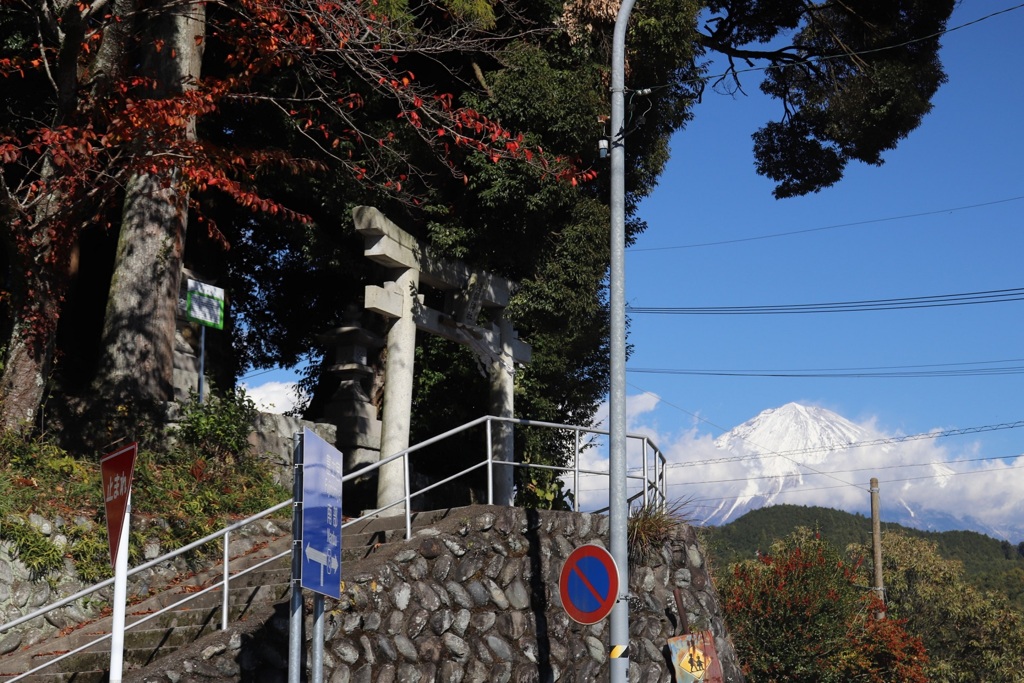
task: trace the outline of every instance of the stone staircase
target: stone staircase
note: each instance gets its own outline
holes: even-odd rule
[[[182,580],[164,591],[127,607],[124,658],[124,674],[144,668],[220,628],[223,590],[218,587],[135,628],[131,625],[164,607],[180,602],[186,594],[195,593],[222,580],[222,569],[219,564]],[[243,621],[259,612],[265,613],[276,603],[288,602],[291,556],[285,556],[229,582],[229,618],[231,622]],[[0,657],[0,683],[46,663],[111,631],[111,619],[107,617],[80,625],[75,629]],[[111,644],[108,639],[55,663],[41,672],[19,679],[28,683],[107,683]],[[403,516],[359,521],[342,531],[343,572],[345,563],[358,561],[378,553],[391,541],[405,539],[405,521]],[[276,539],[252,552],[232,559],[229,565],[232,576],[290,549],[292,544],[291,535]],[[448,516],[453,510],[414,513],[413,530],[423,529]]]

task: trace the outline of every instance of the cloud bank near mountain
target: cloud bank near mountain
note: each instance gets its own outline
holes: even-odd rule
[[[628,397],[629,432],[649,436],[663,451],[667,459],[668,497],[688,501],[686,508],[695,523],[724,524],[752,509],[778,503],[831,507],[868,515],[870,511],[869,479],[879,478],[883,519],[923,529],[969,529],[1017,542],[1024,538],[1024,457],[988,460],[975,443],[961,438],[898,440],[905,435],[880,432],[875,419],[855,423],[825,408],[794,403],[763,412],[715,439],[697,417],[682,425],[665,425],[653,419],[658,397],[648,393]],[[593,509],[607,504],[607,485],[603,478],[592,477],[580,484],[582,507]],[[586,469],[607,470],[606,440],[583,455]],[[639,448],[630,445],[630,468],[639,463]]]

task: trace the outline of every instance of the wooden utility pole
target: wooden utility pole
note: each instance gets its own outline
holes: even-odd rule
[[[872,527],[873,560],[874,570],[874,584],[873,589],[884,604],[885,597],[882,570],[882,551],[881,542],[880,511],[878,478],[871,478],[870,483]],[[883,619],[886,614],[884,610],[879,610],[875,615],[876,619]]]

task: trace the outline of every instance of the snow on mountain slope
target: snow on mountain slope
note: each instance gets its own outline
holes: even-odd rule
[[[880,475],[882,481],[895,477],[882,487],[882,519],[925,530],[969,529],[999,537],[1024,537],[1024,526],[1019,515],[996,517],[998,529],[977,519],[978,506],[965,505],[950,507],[948,502],[962,500],[960,473],[937,460],[942,452],[933,444],[924,441],[902,444],[889,441],[891,436],[854,423],[828,409],[792,403],[764,411],[713,441],[721,455],[717,460],[720,469],[707,479],[718,479],[729,491],[728,497],[706,499],[722,501],[702,510],[701,521],[709,525],[723,525],[754,509],[778,503],[816,504],[868,514],[867,478]],[[796,489],[818,493],[818,500],[809,500],[806,495],[785,495]],[[1003,507],[1020,508],[1020,497],[1012,497]],[[989,497],[996,503],[1002,487],[994,487]]]
[[[749,478],[738,498],[722,503],[711,511],[704,521],[708,524],[723,524],[753,509],[773,504],[785,489],[805,484],[805,475],[820,469],[836,469],[835,457],[850,444],[882,438],[880,434],[860,426],[827,409],[790,403],[778,408],[767,410],[716,439],[714,444],[720,449],[744,460]],[[827,460],[831,461],[828,467],[819,467]]]
[[[854,424],[842,416],[827,410],[797,403],[787,403],[780,408],[770,409],[715,439],[715,445],[743,462],[749,477],[737,498],[722,503],[711,511],[703,521],[708,524],[723,524],[751,510],[774,504],[783,490],[805,484],[805,475],[816,472],[826,460],[835,460],[837,452],[844,451],[849,444],[879,438],[879,434]],[[831,461],[826,469],[836,469],[837,464]]]

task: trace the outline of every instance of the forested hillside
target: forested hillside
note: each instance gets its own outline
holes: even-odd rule
[[[752,558],[759,552],[766,553],[775,541],[785,538],[801,527],[817,531],[838,548],[844,549],[852,544],[867,545],[871,540],[871,520],[866,516],[828,508],[787,504],[768,507],[749,512],[731,523],[720,527],[709,527],[706,531],[712,555],[722,569],[735,562]],[[961,562],[968,580],[980,589],[997,591],[1006,595],[1017,608],[1024,610],[1024,541],[1015,544],[971,531],[928,532],[884,522],[882,526],[883,537],[888,534],[899,534],[936,543],[939,554],[946,559]]]

